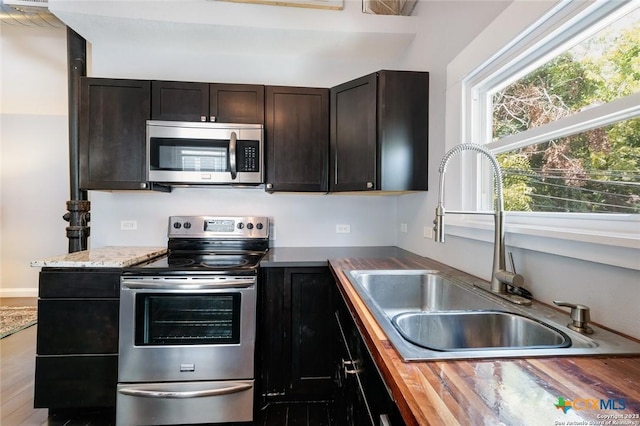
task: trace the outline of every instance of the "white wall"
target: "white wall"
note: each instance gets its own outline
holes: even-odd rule
[[[37,296],[38,270],[28,267],[31,260],[67,252],[65,232],[66,223],[62,220],[69,194],[68,140],[66,60],[66,30],[62,29],[3,25],[0,29],[0,211],[0,287],[2,296]]]

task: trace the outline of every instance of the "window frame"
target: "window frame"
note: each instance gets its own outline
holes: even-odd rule
[[[621,12],[638,4],[638,0],[627,2],[578,2],[566,0],[551,4],[533,5],[516,0],[475,40],[448,66],[446,149],[464,142],[489,142],[484,145],[497,154],[570,130],[572,134],[603,125],[609,121],[640,116],[640,92],[539,127],[492,142],[490,90],[501,81],[501,87],[525,75],[549,57],[565,49],[576,35],[588,29],[587,34],[593,34],[609,23],[602,16]],[[556,254],[584,260],[640,270],[640,215],[594,213],[508,212],[506,222],[506,243],[510,246]],[[457,207],[467,210],[484,210],[491,205],[492,179],[481,176],[489,170],[486,163],[475,155],[462,155],[458,171],[456,188],[447,187],[448,208]],[[486,241],[492,241],[492,219],[475,215],[449,216],[447,234]],[[502,28],[497,36],[496,28]]]

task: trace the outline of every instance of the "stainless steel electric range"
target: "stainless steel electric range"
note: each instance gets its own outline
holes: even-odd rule
[[[166,257],[126,270],[121,279],[119,358],[116,422],[118,426],[148,424],[160,425],[237,422],[253,421],[254,375],[254,355],[256,328],[256,290],[259,262],[268,249],[269,219],[263,217],[174,216],[169,218],[168,253]]]

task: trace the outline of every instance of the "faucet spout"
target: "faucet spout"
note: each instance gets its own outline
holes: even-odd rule
[[[494,210],[490,214],[494,216],[494,246],[491,285],[491,292],[502,294],[506,293],[506,285],[517,285],[525,281],[520,275],[506,271],[506,260],[504,238],[504,215],[503,182],[501,170],[497,159],[491,152],[481,145],[469,143],[465,143],[456,146],[447,152],[441,161],[439,169],[439,193],[434,222],[435,242],[445,242],[444,223],[445,214],[487,214],[482,212],[472,211],[453,211],[447,212],[444,206],[444,187],[446,168],[451,158],[464,151],[474,151],[483,155],[490,161],[494,174],[494,189],[495,193]]]

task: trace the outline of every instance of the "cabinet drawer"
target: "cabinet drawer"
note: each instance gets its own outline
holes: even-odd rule
[[[111,269],[93,270],[66,268],[45,268],[40,272],[39,279],[39,298],[119,298],[119,282],[121,273],[121,269]]]
[[[118,354],[118,329],[119,299],[51,300],[39,299],[38,306],[37,354],[42,355],[71,354]]]
[[[34,408],[69,408],[92,407],[115,407],[117,380],[117,369],[118,359],[117,355],[101,356],[37,356],[36,360]]]

